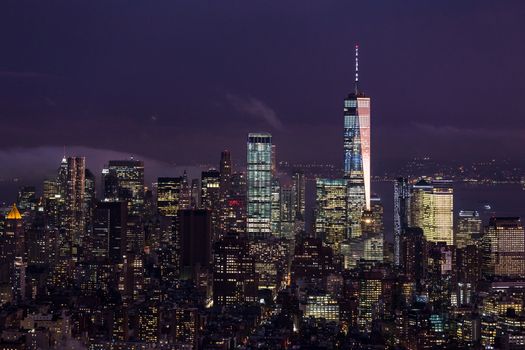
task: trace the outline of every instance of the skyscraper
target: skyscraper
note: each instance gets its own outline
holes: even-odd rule
[[[272,199],[271,195],[272,185],[272,136],[268,133],[252,133],[248,134],[247,151],[247,230],[248,236],[253,239],[256,238],[266,238],[271,236],[271,215]]]
[[[420,280],[424,277],[425,267],[426,241],[422,229],[417,227],[413,228],[407,226],[403,231],[400,237],[400,249],[399,264],[401,271],[410,282],[415,282],[418,288],[420,287]]]
[[[394,254],[394,261],[395,265],[400,265],[400,250],[401,234],[408,226],[410,209],[409,211],[410,199],[410,187],[407,178],[398,178],[394,183]]]
[[[227,215],[229,215],[228,204],[231,193],[232,178],[232,165],[230,151],[225,150],[221,152],[220,167],[219,206],[219,233],[224,235],[226,228]]]
[[[519,217],[492,217],[490,221],[483,239],[486,252],[486,263],[488,267],[487,272],[492,275],[502,276],[525,277],[525,235],[524,228]]]
[[[159,177],[157,183],[157,208],[159,215],[175,217],[177,214],[180,207],[182,184],[182,177]]]
[[[201,207],[210,211],[211,215],[212,229],[212,233],[215,241],[219,237],[219,232],[220,194],[221,175],[220,172],[214,169],[210,169],[210,170],[202,172],[201,177]]]
[[[85,195],[85,157],[67,157],[67,164],[66,189],[65,205],[66,209],[66,230],[67,248],[73,256],[77,257],[77,250],[85,235],[86,226]]]
[[[227,234],[214,244],[213,285],[213,293],[214,305],[230,305],[240,303],[253,302],[257,300],[258,283],[255,268],[255,258],[249,254],[247,240],[236,234]]]
[[[222,220],[223,227],[221,227],[223,234],[230,232],[233,232],[245,234],[246,232],[246,195],[246,176],[242,173],[233,173],[231,177],[231,183],[230,192],[226,201],[223,213]]]
[[[5,218],[5,227],[0,233],[0,284],[4,283],[8,284],[14,272],[14,262],[17,257],[21,259],[25,256],[25,236],[22,217],[18,209],[14,203],[11,209]]]
[[[94,212],[92,246],[91,252],[94,259],[103,261],[108,260],[114,263],[121,263],[126,251],[127,210],[126,203],[120,202],[99,202]]]
[[[144,183],[144,165],[143,161],[131,159],[129,160],[115,160],[109,161],[107,168],[103,169],[104,189],[104,199],[107,201],[123,201],[128,203],[128,211],[130,215],[139,216],[143,214],[144,206],[144,196],[145,192]]]
[[[315,229],[316,236],[323,238],[324,242],[331,247],[337,255],[340,251],[340,246],[343,240],[348,238],[347,225],[347,209],[346,205],[347,191],[346,180],[342,179],[316,179],[316,206]]]
[[[305,217],[305,191],[306,185],[304,172],[301,170],[294,170],[292,175],[293,185],[293,194],[295,197],[293,201],[294,205],[295,217],[296,220],[304,221]]]
[[[279,236],[281,235],[281,188],[279,180],[280,179],[274,178],[272,179],[271,194],[271,202],[272,200],[271,209],[271,229],[272,235]]]
[[[370,179],[371,175],[370,170],[370,98],[359,90],[358,67],[358,47],[356,44],[356,64],[355,87],[354,92],[348,95],[344,102],[344,176],[348,181],[348,189],[347,193],[348,207],[348,212],[351,228],[351,236],[356,237],[360,236],[360,223],[363,209],[370,209],[370,195],[371,197]]]
[[[17,201],[18,208],[23,212],[33,210],[36,204],[35,187],[33,186],[23,186],[19,188],[19,189]]]
[[[209,210],[198,209],[196,210],[183,210],[179,211],[179,218],[180,250],[180,265],[182,269],[183,275],[187,277],[196,275],[200,270],[204,271],[209,268],[212,260],[211,251],[212,238],[211,233],[211,216]]]
[[[457,248],[464,248],[468,245],[473,244],[474,240],[478,239],[481,233],[482,221],[478,212],[476,211],[467,211],[461,210],[458,215],[456,231],[455,238],[455,244]]]
[[[453,245],[454,241],[453,230],[453,189],[451,181],[441,180],[425,181],[427,180],[421,180],[412,186],[410,204],[410,227],[419,227],[423,229],[426,240],[430,242],[444,242],[448,245]]]

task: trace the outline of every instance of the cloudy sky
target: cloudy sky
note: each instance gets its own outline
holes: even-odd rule
[[[419,155],[460,159],[508,156],[520,161],[525,160],[524,134],[525,104],[525,1],[511,1],[419,1],[328,1],[214,1],[37,1],[7,0],[0,3],[0,160],[0,177],[26,176],[31,160],[46,172],[60,162],[63,144],[73,153],[82,153],[98,165],[105,158],[131,154],[155,162],[183,165],[218,162],[220,151],[228,147],[239,164],[245,157],[245,141],[248,131],[270,131],[274,136],[279,160],[342,163],[342,99],[352,90],[354,43],[360,43],[360,75],[362,88],[372,99],[373,170],[395,169],[397,161]]]

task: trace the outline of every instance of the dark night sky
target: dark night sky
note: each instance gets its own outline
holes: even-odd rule
[[[458,159],[508,156],[518,161],[524,161],[525,75],[525,1],[214,1],[4,1],[0,4],[0,177],[12,176],[31,160],[57,167],[64,143],[72,151],[95,157],[115,156],[115,152],[179,164],[217,162],[221,148],[231,148],[237,161],[245,158],[245,134],[250,131],[271,131],[278,146],[278,159],[294,161],[324,161],[340,164],[342,160],[342,99],[352,88],[354,42],[360,42],[360,84],[372,100],[373,167],[376,171],[394,167],[396,161],[421,154]]]

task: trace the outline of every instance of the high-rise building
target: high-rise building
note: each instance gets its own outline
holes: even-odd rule
[[[201,207],[210,211],[211,215],[212,227],[212,232],[214,239],[217,239],[220,233],[219,227],[220,201],[220,190],[221,176],[220,172],[214,169],[210,169],[210,170],[202,172],[201,177]]]
[[[490,221],[483,238],[486,255],[487,272],[492,275],[502,276],[525,277],[525,233],[524,228],[519,217],[492,217]]]
[[[453,245],[454,241],[453,228],[453,189],[451,181],[443,180],[435,180],[431,181],[421,180],[412,186],[410,204],[410,226],[423,228],[426,240],[432,242],[444,242],[448,245]]]
[[[220,169],[220,194],[221,199],[225,199],[230,189],[231,184],[232,168],[231,155],[229,150],[225,150],[221,152]]]
[[[36,191],[34,186],[23,186],[19,188],[17,201],[17,205],[18,207],[22,212],[29,211],[33,210],[36,204],[36,197],[35,195]]]
[[[425,260],[426,252],[426,240],[422,229],[417,227],[413,228],[409,227],[404,229],[400,237],[400,262],[399,264],[401,271],[409,281],[416,283],[418,287],[421,281],[424,277],[426,258]]]
[[[25,236],[22,217],[18,209],[14,203],[13,205],[8,213],[5,217],[4,229],[0,233],[0,284],[4,283],[8,284],[13,274],[15,258],[19,257],[21,258],[25,258]]]
[[[143,161],[131,159],[129,160],[113,160],[109,161],[108,166],[102,170],[104,183],[104,197],[105,201],[122,201],[128,203],[128,211],[130,215],[137,216],[143,215],[145,190],[144,183],[144,165]]]
[[[194,209],[200,208],[201,203],[200,202],[201,189],[200,188],[200,179],[192,179],[191,183],[190,192],[190,206],[193,210]]]
[[[26,294],[26,275],[27,263],[22,257],[18,256],[14,258],[13,267],[13,271],[11,277],[11,283],[13,295],[13,299],[17,301],[25,300]]]
[[[344,101],[344,177],[348,180],[347,201],[348,214],[352,237],[357,237],[361,235],[360,228],[361,230],[360,222],[362,215],[363,209],[370,209],[371,188],[370,183],[371,174],[370,159],[370,98],[359,90],[358,69],[358,47],[356,44],[356,64],[355,89],[353,93],[350,93]]]
[[[180,196],[179,203],[179,208],[182,209],[191,209],[191,190],[186,170],[184,170],[181,180]]]
[[[380,198],[374,195],[371,199],[371,210],[364,210],[362,219],[361,224],[363,234],[378,234],[383,235],[384,231],[384,221],[383,219],[384,209]]]
[[[227,197],[221,218],[222,229],[222,234],[233,232],[245,234],[246,232],[246,184],[246,176],[242,173],[232,173],[231,178],[230,190]]]
[[[308,295],[307,298],[303,317],[306,318],[323,319],[327,321],[332,321],[339,322],[340,314],[340,309],[339,304],[335,298],[329,294],[324,293],[322,294],[318,293],[313,295]]]
[[[478,212],[476,211],[468,211],[460,210],[458,216],[455,237],[455,244],[457,248],[465,248],[466,246],[474,243],[474,241],[480,238],[482,225],[482,221]]]
[[[76,259],[78,258],[78,251],[79,247],[84,240],[86,233],[86,225],[85,190],[86,186],[85,181],[85,172],[86,170],[84,157],[68,157],[67,160],[65,194],[66,234],[65,237],[66,241],[64,247],[68,251],[70,255]]]
[[[289,268],[289,245],[287,241],[273,237],[262,240],[253,240],[249,242],[249,254],[255,257],[255,272],[257,273],[259,281],[259,288],[269,289],[276,293],[282,288],[288,274]]]
[[[239,303],[248,303],[257,301],[258,289],[257,277],[255,271],[255,258],[249,254],[247,240],[236,234],[227,234],[214,244],[213,283],[213,293],[214,305],[231,305]]]
[[[280,237],[285,238],[292,239],[294,236],[294,225],[296,218],[296,212],[295,199],[296,199],[294,186],[282,185],[280,189],[279,199],[280,203]]]
[[[182,177],[162,177],[158,178],[157,185],[157,206],[158,214],[164,216],[168,216],[173,217],[177,216],[178,211],[180,208],[181,195],[182,187]]]
[[[407,178],[398,178],[394,183],[394,217],[393,221],[394,225],[394,261],[395,265],[400,265],[400,245],[402,232],[408,227],[410,208],[410,186]]]
[[[121,263],[126,252],[127,213],[127,205],[123,202],[99,202],[94,212],[93,227],[91,250],[91,254],[94,260],[105,261],[109,261],[113,263]]]
[[[219,228],[220,234],[224,234],[226,229],[226,221],[230,211],[228,207],[229,201],[231,195],[232,177],[232,167],[231,156],[230,151],[226,150],[221,152],[220,168],[219,203],[220,206],[219,211]]]
[[[293,186],[293,193],[294,197],[293,202],[295,219],[301,221],[305,221],[305,196],[306,188],[305,175],[302,170],[294,170],[292,174]]]
[[[211,217],[210,211],[205,209],[199,209],[195,210],[183,210],[179,211],[179,219],[178,230],[180,234],[180,264],[184,276],[196,276],[201,270],[206,271],[210,266],[212,260],[211,251],[212,240]]]
[[[322,238],[326,244],[330,246],[337,255],[340,251],[340,246],[344,239],[348,238],[348,222],[346,202],[347,196],[347,181],[343,179],[316,179],[316,203],[315,228],[316,236]]]
[[[323,245],[321,238],[307,238],[297,243],[295,249],[294,256],[291,267],[291,278],[293,283],[308,285],[314,288],[324,284],[328,275],[333,272],[335,267],[333,261],[333,251],[329,246]]]
[[[280,237],[281,233],[281,188],[279,180],[276,178],[272,178],[271,195],[271,231],[273,235]]]
[[[382,269],[374,269],[370,271],[360,271],[358,283],[358,325],[360,330],[365,333],[371,332],[372,328],[372,322],[378,312],[377,308],[381,298],[385,293],[384,282],[386,275]]]
[[[248,136],[247,149],[247,231],[249,237],[253,239],[270,237],[271,235],[272,181],[272,136],[268,133],[250,133]]]

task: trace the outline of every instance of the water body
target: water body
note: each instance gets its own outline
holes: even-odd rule
[[[491,216],[518,216],[525,219],[525,192],[519,184],[474,185],[462,183],[454,183],[454,216],[456,217],[460,210],[477,210],[481,215],[485,226]],[[372,191],[376,193],[381,197],[385,212],[385,223],[386,239],[391,240],[393,229],[393,182],[374,182],[372,185]],[[484,205],[489,205],[491,210],[484,209]]]

